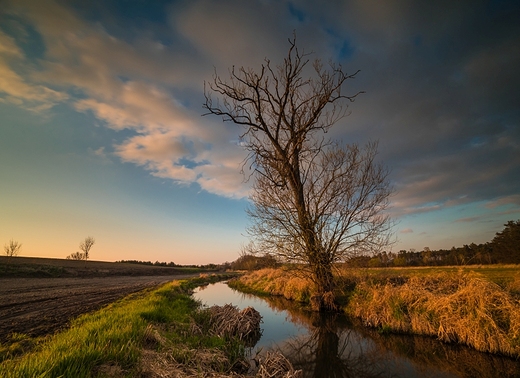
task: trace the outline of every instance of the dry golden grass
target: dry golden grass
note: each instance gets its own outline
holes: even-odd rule
[[[277,296],[282,296],[288,299],[300,302],[304,302],[308,301],[315,287],[310,280],[297,276],[284,269],[265,268],[257,271],[252,272],[239,278],[239,281],[244,285],[253,290]]]
[[[490,268],[483,274],[472,271],[453,268],[436,270],[432,268],[408,271],[402,269],[371,271],[364,269],[346,269],[339,272],[338,282],[352,290],[348,303],[344,309],[348,314],[362,320],[365,325],[378,328],[384,331],[434,336],[445,342],[465,344],[481,351],[520,357],[520,272],[509,272],[498,280],[497,276],[504,267],[499,267],[494,271]],[[293,275],[283,269],[263,269],[241,277],[239,282],[252,290],[278,296],[297,301],[308,301],[315,289],[311,281]]]
[[[293,366],[289,360],[279,352],[271,352],[267,351],[265,355],[259,357],[259,367],[257,372],[255,376],[257,378],[299,378],[303,377],[303,370],[295,370]]]
[[[254,346],[260,338],[261,334],[260,324],[262,321],[262,315],[252,307],[248,307],[242,310],[230,304],[222,306],[213,306],[208,309],[210,316],[210,321],[211,327],[210,332],[220,337],[237,338],[242,341],[248,346]]]
[[[514,275],[511,280],[512,281],[507,282],[505,286],[506,290],[508,291],[515,296],[520,299],[520,269],[519,272]]]
[[[243,375],[232,372],[221,373],[210,368],[215,365],[219,366],[228,363],[227,359],[221,350],[211,349],[186,350],[185,353],[191,355],[190,359],[191,363],[182,362],[182,363],[177,362],[172,351],[168,349],[159,351],[155,350],[144,350],[141,357],[141,363],[140,368],[141,372],[141,376],[152,378],[171,378],[194,377],[216,378],[233,377],[243,377]],[[102,376],[119,377],[119,375],[107,375]]]
[[[392,283],[381,284],[359,283],[347,308],[347,312],[363,320],[366,325],[392,331],[437,336],[441,341],[460,343],[470,346],[480,351],[516,356],[520,356],[520,303],[509,293],[496,284],[489,281],[474,273],[462,274],[452,274],[443,273],[424,277],[413,276],[400,286]]]

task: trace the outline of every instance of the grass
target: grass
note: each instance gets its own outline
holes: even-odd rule
[[[256,271],[254,271],[237,279],[230,281],[229,286],[235,289],[260,295],[267,295],[282,296],[290,300],[305,303],[309,302],[311,294],[314,289],[314,285],[308,280],[302,277],[295,276],[283,268],[276,269],[270,268],[266,268]]]
[[[198,303],[192,299],[190,295],[193,288],[205,282],[219,280],[213,276],[206,278],[172,282],[153,290],[148,290],[131,295],[96,312],[81,316],[74,321],[68,330],[43,339],[32,340],[22,335],[15,335],[10,344],[0,346],[0,354],[3,360],[0,364],[0,376],[5,378],[26,377],[97,377],[106,376],[108,371],[116,372],[107,375],[133,377],[140,374],[143,347],[150,344],[151,339],[164,341],[151,343],[157,350],[168,344],[177,360],[184,362],[190,358],[195,358],[193,350],[197,348],[217,348],[226,357],[239,358],[241,352],[239,346],[222,339],[201,335],[191,336],[189,330],[193,319],[197,317]],[[223,369],[230,369],[229,363],[218,365]],[[149,336],[157,332],[155,339]],[[158,334],[157,329],[161,331],[162,336]]]
[[[336,295],[342,308],[348,315],[358,318],[367,326],[377,328],[383,333],[404,333],[433,336],[444,342],[464,344],[481,351],[520,357],[520,267],[515,265],[497,265],[493,266],[462,268],[458,267],[390,268],[380,268],[358,269],[340,268],[336,273],[338,288]],[[292,278],[288,272],[281,269],[264,269],[241,277],[233,285],[236,289],[246,288],[251,292],[258,292],[281,296],[295,300],[308,301],[313,289],[312,283],[301,278]],[[294,279],[297,284],[291,284]]]
[[[474,273],[464,273],[460,272],[449,274],[444,272],[423,276],[413,276],[401,284],[388,283],[382,284],[373,284],[369,282],[361,282],[357,285],[345,310],[349,314],[361,319],[365,325],[391,331],[433,336],[444,342],[465,344],[483,352],[498,353],[516,357],[520,356],[520,303],[511,294],[495,283],[481,275]]]
[[[520,288],[520,265],[511,265],[499,264],[497,265],[484,265],[425,267],[399,267],[377,268],[347,268],[343,267],[339,268],[340,275],[347,276],[354,276],[360,278],[377,280],[382,281],[389,278],[402,277],[410,277],[415,276],[424,277],[432,274],[445,273],[451,274],[456,273],[469,273],[471,272],[478,273],[486,279],[499,285],[507,289],[516,285]]]

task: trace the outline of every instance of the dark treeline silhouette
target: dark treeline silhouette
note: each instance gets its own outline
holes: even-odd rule
[[[226,266],[225,264],[221,265],[214,264],[198,265],[179,265],[172,262],[168,262],[170,263],[156,261],[156,262],[147,261],[133,260],[120,260],[115,263],[124,263],[144,265],[152,266],[173,267],[196,268],[212,270],[221,269]]]
[[[496,234],[492,241],[482,244],[478,244],[473,243],[456,248],[435,250],[426,247],[421,251],[417,251],[411,248],[409,251],[401,250],[397,253],[384,251],[371,256],[358,256],[348,260],[349,266],[364,267],[421,266],[469,265],[476,264],[520,264],[520,220],[507,222],[504,229]]]
[[[177,267],[175,266],[179,266],[173,262],[168,262],[170,263],[156,261],[156,262],[147,261],[133,260],[121,260],[115,262],[120,263],[126,263],[143,265],[156,266]]]
[[[244,254],[230,264],[230,268],[234,270],[254,270],[266,268],[271,267],[275,267],[279,265],[275,257],[268,254],[261,256],[257,256],[250,254]]]

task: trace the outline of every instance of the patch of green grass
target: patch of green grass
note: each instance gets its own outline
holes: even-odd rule
[[[150,323],[167,325],[172,339],[185,341],[192,345],[217,346],[225,350],[222,341],[206,338],[202,335],[190,339],[188,330],[190,322],[200,305],[191,297],[192,290],[205,280],[199,279],[172,282],[153,290],[149,289],[129,296],[102,309],[93,313],[81,316],[74,321],[69,329],[50,337],[34,346],[32,351],[23,354],[25,350],[20,349],[22,344],[32,343],[30,339],[21,335],[8,345],[0,346],[0,355],[3,359],[0,364],[0,377],[6,378],[59,377],[94,377],[101,376],[100,367],[104,365],[118,366],[128,377],[136,376],[147,327]],[[223,278],[215,277],[205,277],[206,281],[214,282]],[[230,353],[236,353],[236,346],[228,347]]]
[[[18,358],[5,360],[0,366],[0,377],[91,377],[96,368],[106,363],[115,363],[124,369],[130,369],[135,366],[139,358],[140,343],[146,326],[146,321],[138,315],[154,305],[155,294],[149,292],[149,297],[142,294],[116,303],[92,314],[82,316],[75,320],[69,330],[57,334],[41,345],[34,351]]]
[[[31,350],[36,346],[37,340],[33,339],[27,335],[23,334],[15,333],[10,335],[10,339],[8,341],[5,345],[0,344],[0,363],[5,360],[21,355]]]

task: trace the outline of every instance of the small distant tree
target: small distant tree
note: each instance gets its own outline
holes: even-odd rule
[[[89,256],[89,252],[95,242],[95,240],[93,237],[89,236],[85,238],[85,240],[80,243],[80,250],[83,251],[85,261],[86,260],[88,260]]]
[[[85,260],[85,254],[80,252],[74,252],[66,257],[66,259],[71,260]]]
[[[20,252],[22,245],[22,244],[18,242],[11,239],[9,243],[5,244],[4,249],[6,256],[11,257],[17,256]]]

